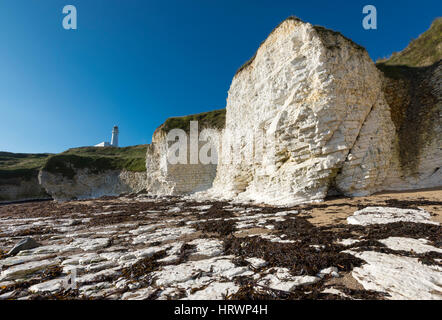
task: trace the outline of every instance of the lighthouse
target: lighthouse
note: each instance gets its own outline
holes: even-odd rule
[[[118,147],[118,140],[119,130],[118,126],[114,126],[112,131],[112,135],[111,142],[102,142],[98,144],[95,145],[95,147]]]
[[[119,130],[118,126],[114,126],[112,131],[111,146],[116,147],[118,147],[118,138]]]

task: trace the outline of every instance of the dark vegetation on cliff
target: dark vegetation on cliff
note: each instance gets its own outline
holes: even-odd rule
[[[180,117],[172,117],[167,119],[157,130],[161,130],[166,133],[173,129],[181,129],[187,132],[191,131],[190,130],[190,121],[198,121],[198,129],[201,130],[205,128],[223,129],[225,126],[226,109],[221,109],[213,111],[197,114]]]
[[[442,57],[442,18],[436,18],[432,24],[429,30],[420,35],[417,39],[411,41],[407,48],[400,52],[393,53],[390,58],[376,61],[380,64],[388,66],[397,66],[420,67],[430,66],[439,61]]]
[[[39,170],[42,169],[55,174],[59,173],[70,178],[75,175],[75,169],[83,169],[87,168],[92,173],[100,173],[107,170],[126,170],[136,172],[145,172],[145,158],[147,149],[147,145],[139,145],[124,148],[104,147],[84,147],[71,149],[59,154],[26,154],[18,153],[0,152],[0,184],[15,184],[25,180],[27,181],[38,177]]]
[[[0,183],[9,183],[9,180],[18,178],[27,181],[34,177],[36,178],[38,174],[39,169],[43,166],[46,161],[51,154],[30,154],[18,153],[0,152]]]
[[[77,169],[88,169],[90,173],[97,174],[109,170],[124,170],[135,172],[143,172],[146,170],[145,163],[145,158],[147,150],[147,145],[134,146],[121,148],[107,147],[88,147],[74,148],[53,156],[48,159],[43,168],[46,171],[55,174],[60,174],[69,178],[73,178]]]
[[[417,172],[422,149],[434,140],[432,134],[434,126],[438,124],[439,119],[434,116],[440,108],[440,93],[434,87],[435,78],[441,77],[442,61],[442,18],[438,18],[432,24],[429,30],[420,35],[418,39],[412,41],[407,48],[401,52],[393,54],[389,59],[379,60],[377,64],[378,69],[382,71],[386,78],[384,82],[384,91],[386,99],[390,107],[391,116],[396,128],[398,138],[401,166],[405,174],[412,175]]]

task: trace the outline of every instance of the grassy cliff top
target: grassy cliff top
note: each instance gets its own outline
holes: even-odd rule
[[[147,149],[146,145],[133,146],[121,148],[107,147],[84,147],[71,149],[59,154],[24,154],[18,153],[0,152],[0,179],[10,179],[14,178],[28,180],[33,177],[37,177],[39,170],[42,169],[52,173],[60,173],[65,176],[72,178],[75,174],[75,169],[88,169],[93,173],[99,173],[108,170],[126,170],[136,172],[143,172],[146,170],[145,165],[145,158]],[[9,183],[5,180],[4,182]]]
[[[191,131],[190,130],[190,121],[198,121],[198,126],[199,130],[206,128],[223,129],[225,126],[226,109],[220,109],[218,110],[180,117],[172,117],[167,119],[157,130],[161,130],[166,133],[173,129],[181,129],[187,132]]]
[[[39,169],[43,167],[46,161],[52,154],[30,154],[18,153],[0,152],[0,179],[21,178],[28,180],[33,176],[37,176]]]
[[[400,52],[392,54],[391,58],[378,60],[377,63],[388,66],[397,66],[420,67],[430,66],[442,59],[442,18],[436,18],[433,22],[429,30],[420,35],[417,39],[411,41],[407,48]]]
[[[124,169],[128,171],[139,172],[143,172],[146,170],[145,165],[145,158],[147,149],[147,145],[134,146],[121,148],[107,147],[83,147],[70,149],[64,152],[50,157],[46,162],[43,168],[46,171],[56,174],[61,174],[66,177],[71,178],[75,175],[75,169],[87,169],[92,173],[100,173],[109,170],[120,170]]]

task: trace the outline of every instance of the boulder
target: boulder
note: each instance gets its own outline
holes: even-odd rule
[[[40,244],[38,243],[33,239],[29,237],[26,238],[21,240],[8,252],[8,255],[15,255],[21,251],[26,250],[33,249],[40,246]]]

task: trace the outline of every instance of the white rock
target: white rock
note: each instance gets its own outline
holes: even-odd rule
[[[429,242],[424,239],[416,239],[400,237],[392,237],[378,241],[393,250],[404,251],[413,251],[418,254],[429,252],[434,251],[432,252],[437,252],[442,253],[442,249],[437,248],[433,246],[426,244]]]
[[[118,265],[116,262],[110,261],[104,261],[106,262],[99,263],[95,263],[87,266],[85,270],[88,272],[92,272],[93,273],[106,269],[110,269],[117,266]]]
[[[29,288],[29,291],[36,293],[43,292],[54,292],[62,290],[64,287],[64,279],[54,279],[52,280],[51,280],[34,285]]]
[[[139,235],[133,239],[132,243],[135,244],[147,243],[160,242],[174,240],[178,239],[182,236],[196,232],[196,230],[192,228],[185,226],[186,227],[168,228],[163,228],[151,233]]]
[[[196,252],[191,255],[201,255],[209,257],[213,257],[221,255],[223,252],[223,242],[215,239],[196,239],[192,241],[188,244],[195,245],[196,247]]]
[[[12,298],[16,293],[15,291],[11,291],[6,293],[5,293],[1,295],[0,296],[0,300],[6,300]]]
[[[96,238],[92,239],[86,238],[75,238],[73,242],[69,245],[72,247],[81,249],[85,251],[93,251],[104,248],[105,247],[109,244],[110,239],[108,238]]]
[[[200,211],[204,211],[208,210],[213,206],[211,205],[202,205],[204,206],[199,206],[191,207],[191,209],[199,210]]]
[[[275,216],[288,216],[286,215],[294,214],[295,215],[299,213],[299,211],[295,210],[291,210],[289,211],[284,211],[276,213]]]
[[[442,268],[437,266],[428,266],[421,263],[415,258],[399,256],[371,251],[359,253],[348,251],[352,254],[368,263],[353,269],[352,276],[368,290],[372,290],[389,293],[392,296],[388,299],[399,300],[403,300],[407,299],[414,300],[441,300]]]
[[[151,224],[153,225],[141,226],[134,230],[130,230],[129,233],[136,235],[145,234],[143,233],[149,232],[161,226],[163,224]]]
[[[83,286],[80,287],[79,290],[81,293],[87,295],[91,295],[100,291],[101,290],[106,289],[111,287],[111,284],[107,282],[100,282],[94,284]]]
[[[120,270],[120,268],[118,267],[116,268],[108,269],[104,270],[94,273],[89,273],[76,278],[77,283],[81,283],[94,281],[100,277],[103,276],[111,276],[118,275]]]
[[[230,278],[244,274],[245,275],[249,275],[247,268],[238,268],[231,262],[232,256],[225,256],[219,257],[197,261],[190,261],[182,264],[166,266],[162,268],[162,270],[153,273],[156,278],[156,284],[159,286],[169,286],[169,285],[188,281],[200,273],[207,274],[212,274],[214,279],[222,277]]]
[[[330,267],[325,269],[324,269],[319,272],[317,276],[321,278],[326,277],[324,276],[331,275],[333,277],[339,277],[339,273],[337,268],[335,267]]]
[[[297,277],[290,276],[282,277],[281,279],[281,274],[273,275],[275,274],[269,274],[264,277],[257,283],[260,285],[267,286],[272,289],[284,291],[292,291],[297,287],[303,285],[307,285],[315,283],[320,280],[320,278],[311,276],[295,276]]]
[[[343,239],[337,242],[337,243],[345,246],[349,246],[359,242],[362,240],[354,239]]]
[[[120,257],[125,253],[118,251],[114,252],[108,252],[100,253],[100,256],[104,259],[116,262],[117,261],[121,258]]]
[[[118,262],[121,263],[125,261],[132,260],[136,259],[136,255],[132,253],[128,253],[123,255],[119,258]]]
[[[439,223],[431,221],[431,215],[427,211],[420,209],[421,210],[407,209],[394,208],[384,207],[368,207],[361,210],[357,211],[351,216],[347,218],[348,224],[357,225],[361,225],[365,226],[373,224],[385,224],[397,222],[406,222],[423,223],[439,225],[437,224]]]
[[[221,283],[213,282],[204,289],[195,292],[182,300],[222,300],[226,296],[237,292],[239,288],[238,286],[231,282]]]
[[[129,280],[124,278],[121,278],[117,280],[114,284],[116,288],[121,289],[126,287],[127,285],[128,287]]]
[[[287,243],[296,243],[296,241],[292,240],[284,240],[279,237],[269,234],[261,234],[258,236],[264,239],[272,241],[270,242]],[[251,235],[251,237],[254,237],[256,235]]]
[[[39,261],[33,261],[11,267],[7,269],[2,272],[0,277],[0,281],[6,280],[15,279],[34,273],[45,268],[57,265],[60,262],[57,260],[43,260]]]
[[[149,257],[165,249],[163,248],[165,247],[153,246],[155,247],[150,247],[145,249],[141,249],[134,252],[134,255],[138,258],[144,258]]]
[[[333,288],[327,288],[323,290],[322,293],[327,294],[332,294],[344,297],[345,298],[350,298],[350,297],[341,291],[337,289]]]
[[[123,300],[144,300],[146,299],[156,291],[157,290],[151,287],[147,287],[149,288],[144,288],[136,291],[134,292],[125,292],[121,298]]]
[[[104,258],[98,254],[94,253],[87,253],[89,254],[84,254],[83,256],[79,258],[78,263],[82,265],[86,265],[88,264],[100,262],[105,260],[105,258]]]
[[[253,268],[260,268],[266,266],[268,263],[264,260],[260,258],[257,258],[253,257],[251,258],[246,258],[245,260],[250,263]]]
[[[289,269],[285,268],[275,267],[267,270],[265,275],[259,279],[258,284],[265,287],[269,287],[276,290],[288,291],[292,290],[298,286],[312,284],[320,280],[321,279],[317,277],[307,276],[294,276],[290,274]]]
[[[138,283],[130,283],[128,286],[129,289],[132,290],[138,289],[141,285]]]
[[[53,254],[58,253],[63,251],[67,247],[64,245],[58,244],[54,244],[52,245],[48,245],[39,247],[35,249],[21,251],[17,256],[33,255],[44,254]]]
[[[8,258],[0,260],[0,269],[4,266],[8,266],[8,267],[12,266],[17,265],[31,261],[36,261],[45,259],[49,257],[49,255],[43,255],[38,255],[20,256],[8,257]]]

